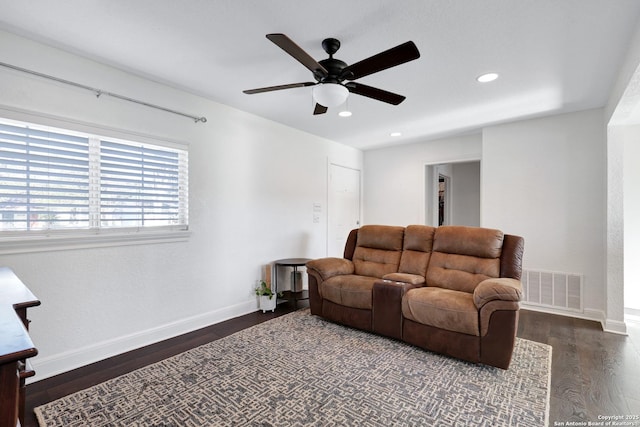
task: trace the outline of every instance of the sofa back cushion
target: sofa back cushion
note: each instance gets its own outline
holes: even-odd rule
[[[430,257],[432,250],[435,228],[430,226],[422,225],[410,225],[405,228],[403,250],[400,261],[398,272],[417,275],[425,277]]]
[[[358,231],[357,241],[353,256],[354,273],[358,275],[382,278],[385,274],[397,272],[402,252],[404,231],[404,227],[375,225],[368,225],[360,228]]]
[[[499,230],[474,227],[452,226],[441,226],[434,231],[433,249],[427,272],[427,286],[435,286],[453,290],[468,292],[472,293],[477,285],[485,279],[500,277],[500,259],[504,237],[503,233]]]

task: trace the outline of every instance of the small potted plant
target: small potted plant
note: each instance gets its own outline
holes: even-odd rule
[[[264,280],[261,280],[259,284],[255,289],[255,293],[259,298],[259,307],[264,313],[268,310],[274,311],[276,307],[277,300],[277,296],[271,289]]]

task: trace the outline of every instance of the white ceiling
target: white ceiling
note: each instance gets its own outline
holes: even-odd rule
[[[362,149],[473,131],[486,125],[524,118],[604,106],[640,16],[639,0],[364,0],[305,2],[298,0],[32,0],[26,1],[0,0],[0,24],[1,28],[200,95],[310,133]],[[264,36],[277,31],[286,34],[318,61],[327,57],[320,44],[325,37],[337,37],[343,45],[335,56],[350,64],[412,39],[422,54],[420,59],[362,78],[359,82],[407,96],[403,104],[394,106],[352,94],[349,99],[351,118],[339,118],[336,108],[321,116],[312,116],[311,87],[251,95],[243,94],[241,90],[273,85],[313,81],[311,73]],[[480,84],[474,78],[490,70],[501,74],[495,82]],[[391,131],[402,131],[403,137],[390,138]]]

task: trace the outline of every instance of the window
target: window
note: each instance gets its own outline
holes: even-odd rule
[[[156,230],[165,228],[186,230],[188,223],[188,153],[185,149],[119,139],[8,120],[0,119],[0,237],[5,236],[56,232],[53,230],[88,230],[95,233],[104,230]]]
[[[186,153],[138,144],[100,140],[100,227],[123,227],[134,226],[138,227],[186,224],[186,202],[187,198],[186,187]]]
[[[20,126],[0,123],[0,211],[3,215],[0,219],[0,230],[41,230],[51,228],[89,228],[89,138]]]

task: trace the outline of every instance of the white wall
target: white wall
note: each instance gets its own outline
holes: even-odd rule
[[[31,310],[33,340],[39,350],[39,356],[32,360],[39,379],[162,339],[258,309],[252,290],[264,264],[283,257],[320,257],[326,254],[326,210],[328,161],[362,170],[362,153],[357,150],[315,137],[216,103],[5,32],[0,32],[0,48],[5,62],[181,111],[208,117],[208,123],[195,123],[189,119],[103,96],[98,99],[92,93],[6,69],[0,69],[0,107],[27,111],[120,130],[190,144],[190,238],[186,242],[29,253],[0,256],[0,265],[11,267],[42,301],[42,306]],[[313,205],[316,201],[323,206],[321,223],[313,223]]]
[[[625,228],[623,183],[624,175],[624,130],[618,125],[627,125],[630,118],[630,112],[638,109],[640,88],[640,26],[638,26],[628,48],[627,53],[619,69],[617,78],[612,88],[605,110],[605,121],[608,125],[607,146],[607,199],[606,210],[607,214],[606,243],[606,290],[607,320],[605,328],[623,333],[627,332],[624,321],[625,265],[625,241],[629,239],[637,239],[637,237],[626,233]]]
[[[605,115],[605,123],[609,123],[613,117],[625,112],[618,109],[620,101],[624,99],[624,95],[629,89],[630,83],[637,71],[640,61],[640,26],[636,26],[635,32],[629,42],[628,48],[625,57],[620,65],[616,79],[611,90],[609,98],[604,109]],[[637,87],[632,89],[637,89]]]
[[[603,110],[597,109],[575,113],[517,122],[486,128],[483,133],[482,180],[482,221],[484,226],[499,228],[525,238],[524,266],[529,269],[554,271],[583,274],[585,278],[584,300],[585,314],[604,321],[605,302],[605,272],[604,268],[605,246],[606,162],[605,154],[606,144]]]
[[[452,224],[456,225],[475,226],[480,226],[480,205],[481,201],[480,190],[480,179],[481,169],[480,162],[465,162],[461,163],[452,163],[452,186],[451,193],[452,215]]]
[[[365,224],[382,224],[405,225],[425,223],[425,165],[450,163],[454,161],[479,160],[481,156],[481,135],[475,134],[406,145],[365,151],[364,156],[364,214],[363,219]]]
[[[640,259],[640,170],[638,163],[640,156],[640,125],[622,127],[622,133],[624,140],[624,162],[623,166],[624,174],[623,182],[624,202],[624,231],[625,235],[624,244],[624,306],[636,310],[640,310],[640,263],[636,262]]]
[[[584,274],[585,278],[585,316],[604,321],[605,211],[606,196],[605,169],[606,165],[603,111],[599,109],[524,121],[485,128],[482,134],[369,151],[364,154],[365,222],[403,225],[424,222],[424,165],[430,163],[446,163],[462,160],[481,160],[481,225],[500,229],[508,233],[522,235],[525,239],[524,268]]]

